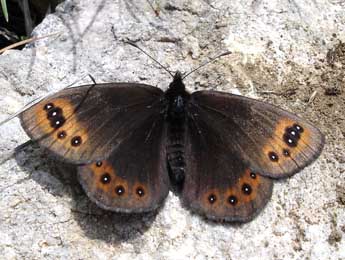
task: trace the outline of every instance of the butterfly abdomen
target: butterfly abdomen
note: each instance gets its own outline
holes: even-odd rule
[[[168,127],[167,153],[167,158],[169,169],[170,176],[174,184],[180,185],[183,181],[185,176],[185,168],[186,164],[185,159],[185,151],[184,153],[185,147],[185,117],[170,121],[169,120]]]

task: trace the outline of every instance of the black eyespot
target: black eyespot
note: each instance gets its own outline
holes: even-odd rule
[[[48,111],[49,110],[53,108],[54,106],[54,104],[52,103],[48,103],[44,106],[44,110]]]
[[[64,117],[60,116],[62,117],[52,118],[54,119],[50,120],[50,126],[53,128],[57,129],[62,126],[65,122],[65,121]]]
[[[115,190],[116,194],[120,196],[122,196],[125,192],[125,190],[123,186],[121,185],[120,185],[116,187]]]
[[[250,195],[252,191],[252,189],[250,185],[245,183],[245,184],[242,185],[242,192],[247,195]]]
[[[293,127],[290,127],[286,129],[285,132],[286,134],[290,135],[290,136],[295,138],[296,140],[300,139],[300,134],[298,130],[297,129]]]
[[[59,131],[57,135],[58,139],[64,139],[67,135],[65,131],[60,131],[60,133]]]
[[[228,202],[233,206],[235,206],[236,205],[238,201],[237,197],[236,197],[232,195],[230,197],[229,195]]]
[[[61,117],[62,113],[62,109],[58,107],[56,107],[51,109],[50,109],[47,114],[48,119],[54,118]]]
[[[256,173],[252,172],[251,171],[250,176],[253,180],[254,179],[256,178]]]
[[[212,195],[209,195],[208,200],[210,204],[211,204],[215,203],[217,199],[215,195],[214,194],[210,194]]]
[[[294,128],[300,133],[303,133],[304,131],[303,127],[302,127],[298,124],[294,124],[293,127]]]
[[[101,177],[100,181],[104,184],[106,184],[110,183],[111,179],[111,177],[109,173],[104,173]]]
[[[101,167],[102,166],[102,162],[101,161],[97,161],[96,164],[97,167]]]
[[[297,145],[297,141],[296,137],[293,136],[287,133],[285,133],[283,137],[285,143],[290,147],[296,147]]]
[[[79,146],[82,142],[82,140],[80,136],[76,136],[72,138],[71,141],[71,145],[74,146]]]
[[[276,153],[271,151],[271,152],[268,153],[269,159],[274,162],[277,162],[279,159],[278,155]]]
[[[144,196],[145,194],[144,190],[140,187],[136,189],[136,194],[140,197]]]
[[[290,151],[287,149],[283,149],[283,155],[287,157],[291,156],[290,155]]]

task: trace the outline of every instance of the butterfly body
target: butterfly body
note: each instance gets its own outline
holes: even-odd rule
[[[324,142],[324,138],[320,131],[308,122],[290,113],[269,104],[240,96],[214,91],[202,91],[187,93],[181,74],[177,71],[172,82],[166,92],[149,85],[133,83],[113,83],[82,86],[64,90],[39,102],[21,114],[21,124],[30,137],[59,158],[77,165],[80,182],[90,199],[104,209],[121,212],[140,212],[154,210],[164,201],[172,184],[179,186],[183,204],[188,208],[212,219],[231,221],[249,221],[265,206],[272,193],[273,179],[290,176],[299,171],[317,158],[321,152]]]
[[[185,90],[185,86],[182,81],[182,77],[181,73],[177,72],[172,83],[170,84],[168,89],[164,95],[168,105],[166,117],[168,127],[167,152],[167,160],[170,177],[173,183],[177,185],[182,185],[185,177],[185,172],[186,160],[184,150],[185,152],[186,130],[186,123],[187,113],[186,109],[190,98],[190,94]]]

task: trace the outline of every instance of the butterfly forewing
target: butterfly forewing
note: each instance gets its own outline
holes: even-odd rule
[[[158,207],[167,195],[169,188],[169,182],[166,164],[166,151],[165,147],[166,141],[166,128],[164,122],[164,114],[150,116],[142,123],[137,125],[135,129],[131,131],[123,142],[112,153],[107,159],[95,162],[78,168],[79,179],[84,189],[88,195],[96,204],[104,209],[121,212],[140,212],[152,210]]]
[[[300,118],[295,115],[270,104],[240,96],[224,93],[212,91],[201,91],[193,93],[191,101],[189,104],[190,108],[197,115],[196,120],[200,120],[206,122],[212,122],[212,127],[221,137],[231,150],[235,151],[246,162],[251,166],[253,170],[257,171],[264,175],[276,178],[289,176],[299,171],[316,159],[320,154],[324,144],[324,137],[320,131],[305,120]]]
[[[133,131],[136,127],[144,122],[148,118],[155,115],[158,117],[164,105],[159,100],[164,93],[158,88],[142,84],[112,83],[107,84],[102,84],[82,86],[63,90],[52,96],[47,98],[36,104],[21,114],[21,122],[24,129],[31,138],[50,151],[64,160],[73,163],[86,163],[107,158],[121,143],[128,136],[128,132]]]

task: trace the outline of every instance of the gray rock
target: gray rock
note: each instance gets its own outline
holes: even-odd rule
[[[84,194],[74,176],[74,170],[49,159],[36,145],[19,146],[28,140],[17,119],[0,126],[0,245],[1,259],[219,259],[345,259],[344,173],[345,169],[344,71],[345,67],[345,1],[228,1],[224,0],[156,1],[160,11],[158,18],[146,1],[75,1],[62,3],[55,13],[47,16],[33,33],[39,36],[60,32],[59,36],[49,37],[29,45],[22,51],[11,50],[0,56],[0,121],[4,119],[35,98],[61,89],[77,81],[78,85],[91,82],[85,75],[90,74],[99,82],[126,81],[147,83],[166,89],[171,80],[170,76],[138,50],[121,42],[127,38],[134,41],[171,70],[188,71],[207,59],[227,50],[233,51],[232,55],[224,57],[192,74],[185,82],[189,90],[210,89],[239,92],[244,95],[268,101],[294,112],[315,123],[326,135],[326,144],[323,154],[314,164],[291,178],[276,182],[272,198],[261,214],[250,223],[233,225],[209,222],[181,207],[179,199],[171,193],[163,207],[154,213],[130,216],[110,213],[97,208]]]

